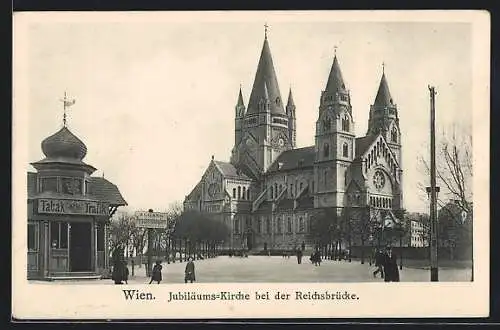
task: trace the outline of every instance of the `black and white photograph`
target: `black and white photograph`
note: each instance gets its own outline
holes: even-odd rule
[[[489,235],[489,17],[486,12],[462,11],[232,12],[139,12],[133,13],[47,12],[14,14],[13,55],[13,306],[20,318],[135,318],[268,317],[479,316],[488,315]]]

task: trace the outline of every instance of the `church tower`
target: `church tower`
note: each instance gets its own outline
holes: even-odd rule
[[[352,109],[350,101],[350,95],[345,85],[336,55],[335,55],[325,90],[321,94],[318,119],[316,123],[315,150],[315,162],[314,173],[316,185],[315,194],[315,207],[343,207],[344,195],[346,187],[346,173],[353,160],[355,144],[354,123],[352,116]]]
[[[241,141],[242,135],[243,118],[244,118],[246,108],[245,107],[242,94],[241,85],[240,88],[237,103],[235,107],[235,147]]]
[[[398,193],[394,196],[397,201],[393,204],[398,207],[402,207],[403,203],[402,185],[403,177],[401,134],[399,123],[398,108],[391,95],[386,78],[384,65],[383,70],[379,86],[374,103],[370,108],[368,128],[367,135],[376,135],[380,133],[383,135],[388,145],[395,157],[398,163],[397,171],[393,175],[397,176],[397,181],[399,182]]]
[[[395,155],[401,169],[401,133],[399,124],[398,109],[391,95],[388,85],[385,73],[385,68],[383,71],[378,90],[374,103],[370,108],[368,130],[367,135],[377,135],[380,131],[385,138],[389,146]]]
[[[292,148],[296,148],[296,117],[295,112],[296,108],[294,102],[291,89],[290,87],[288,99],[286,107],[286,111],[288,118],[289,140],[291,142],[291,146]]]
[[[232,163],[253,176],[258,177],[265,172],[281,152],[293,148],[294,142],[290,133],[289,115],[285,110],[281,96],[272,58],[266,29],[266,33],[255,77],[246,112],[241,121],[241,133],[235,132],[235,136],[241,136],[240,140],[235,142],[235,147],[233,152]]]

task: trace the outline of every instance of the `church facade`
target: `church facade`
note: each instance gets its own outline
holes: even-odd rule
[[[356,137],[350,93],[344,81],[336,54],[323,92],[318,90],[319,103],[314,146],[296,147],[296,110],[291,89],[285,102],[282,97],[275,72],[268,39],[266,34],[249,100],[246,105],[240,88],[235,111],[234,145],[229,162],[212,159],[201,179],[184,201],[184,208],[208,213],[226,224],[232,233],[229,242],[225,242],[226,247],[255,249],[270,248],[288,248],[305,244],[313,244],[310,237],[312,217],[319,212],[327,210],[339,216],[348,216],[351,223],[378,223],[383,226],[387,221],[398,222],[393,212],[403,207],[402,183],[403,179],[401,133],[399,125],[398,108],[390,94],[385,71],[382,75],[375,100],[369,108],[369,122],[366,136]],[[366,233],[361,240],[374,239],[371,234]]]

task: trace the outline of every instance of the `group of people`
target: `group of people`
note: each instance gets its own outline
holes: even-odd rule
[[[112,256],[113,267],[111,277],[115,284],[128,284],[129,270],[126,262],[124,256],[124,250],[122,246],[119,246],[114,249]],[[184,275],[184,282],[187,283],[188,282],[192,283],[196,281],[195,270],[195,266],[193,258],[189,258],[185,268]],[[162,271],[163,267],[161,263],[161,260],[157,260],[152,270],[151,274],[151,278],[149,284],[155,283],[160,284],[162,280]]]
[[[321,255],[319,250],[317,249],[311,254],[310,259],[311,263],[315,266],[321,266]]]
[[[189,282],[192,283],[196,280],[195,275],[195,267],[194,263],[193,258],[189,258],[185,268],[184,281],[185,283]],[[158,260],[152,270],[151,277],[149,284],[151,284],[156,281],[159,285],[162,280],[162,269],[163,267],[160,260]]]
[[[392,248],[388,247],[384,250],[386,251],[380,250],[376,251],[374,256],[376,269],[373,273],[374,278],[379,274],[381,278],[383,278],[385,282],[399,282],[399,273],[396,256],[392,253]]]

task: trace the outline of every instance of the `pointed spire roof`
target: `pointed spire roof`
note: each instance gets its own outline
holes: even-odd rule
[[[291,107],[295,106],[292,93],[291,87],[290,86],[289,92],[287,104],[287,108],[288,107],[292,106]]]
[[[270,102],[270,112],[277,114],[285,114],[277,79],[274,67],[268,40],[266,35],[263,45],[251,93],[248,105],[248,113],[257,113],[259,110],[259,103],[261,99],[268,99]]]
[[[242,94],[241,86],[240,84],[239,94],[237,104],[238,107],[243,106],[244,106],[244,102]]]
[[[344,82],[340,68],[337,58],[337,56],[335,55],[325,90],[327,92],[337,92],[338,90],[347,92]]]
[[[383,107],[391,105],[394,105],[392,97],[390,93],[387,81],[385,76],[385,72],[383,72],[380,82],[378,91],[375,99],[374,106],[379,106]]]

